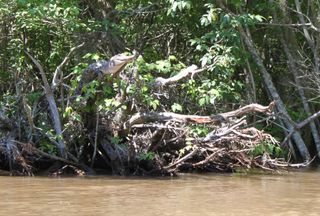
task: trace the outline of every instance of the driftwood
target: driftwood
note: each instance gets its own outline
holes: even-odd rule
[[[178,114],[170,112],[165,112],[157,113],[153,112],[145,113],[137,113],[132,116],[125,124],[125,128],[129,128],[136,124],[143,124],[151,122],[162,122],[171,121],[188,123],[209,124],[213,124],[220,123],[226,121],[230,118],[241,116],[248,113],[255,112],[270,113],[276,103],[272,102],[267,106],[263,106],[258,104],[251,104],[238,109],[237,110],[210,116],[186,115]]]
[[[240,168],[248,168],[257,167],[269,171],[274,170],[277,164],[267,152],[264,155],[253,158],[250,154],[257,145],[265,145],[262,143],[272,143],[277,147],[278,143],[272,136],[254,128],[247,128],[247,123],[244,119],[246,115],[255,112],[265,113],[266,115],[270,115],[276,103],[272,102],[268,106],[264,106],[257,104],[251,104],[230,112],[222,113],[212,116],[185,115],[167,112],[157,113],[153,112],[147,113],[138,113],[132,116],[125,124],[125,129],[130,129],[128,137],[129,145],[133,146],[135,152],[143,152],[146,148],[150,151],[157,152],[161,157],[156,160],[159,164],[160,170],[165,173],[173,173],[186,169],[213,170],[228,171]],[[193,125],[204,124],[213,129],[212,131],[203,137],[198,137],[189,130],[188,123]],[[285,162],[278,162],[284,166]],[[167,156],[168,159],[164,160]]]
[[[189,159],[193,156],[198,152],[198,149],[197,148],[195,149],[185,156],[178,160],[173,162],[173,163],[169,165],[164,167],[163,169],[167,171],[173,168],[174,167],[176,168],[184,162]]]
[[[217,140],[233,132],[234,133],[238,133],[237,135],[241,135],[240,136],[242,135],[237,132],[234,130],[236,129],[242,125],[247,123],[246,122],[245,120],[242,120],[240,121],[234,125],[228,128],[228,127],[220,132],[218,132],[214,131],[208,134],[202,141],[205,142]],[[247,135],[246,137],[248,137]]]

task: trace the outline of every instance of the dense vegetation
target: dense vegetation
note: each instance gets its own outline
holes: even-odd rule
[[[78,172],[83,171],[88,172],[100,169],[110,171],[115,174],[163,174],[189,170],[214,170],[231,171],[241,168],[260,167],[271,170],[280,163],[279,158],[292,162],[307,162],[320,155],[319,116],[319,88],[320,61],[319,56],[320,6],[317,1],[284,0],[254,1],[232,0],[207,1],[203,0],[163,0],[159,1],[133,0],[72,0],[68,1],[36,0],[0,0],[0,169],[23,174],[38,173],[45,170],[63,172],[66,167]],[[90,64],[103,59],[107,60],[119,53],[131,54],[135,51],[139,53],[135,61],[131,63],[117,76],[106,76],[86,84],[77,96],[77,90],[84,71]],[[250,104],[248,108],[235,115],[229,112]],[[264,108],[258,104],[270,105]]]

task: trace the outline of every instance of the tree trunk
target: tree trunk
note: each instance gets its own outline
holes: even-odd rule
[[[294,130],[294,125],[292,124],[292,120],[287,111],[284,104],[279,95],[273,83],[271,76],[264,65],[262,60],[257,51],[254,45],[250,32],[248,28],[246,28],[246,33],[242,27],[239,27],[239,30],[240,34],[243,39],[246,46],[248,50],[252,55],[252,56],[259,68],[263,79],[264,85],[266,89],[269,93],[272,99],[272,100],[276,101],[276,107],[279,112],[286,117],[283,120],[286,127],[289,131]],[[308,150],[300,134],[301,133],[295,132],[292,136],[293,139],[298,149],[301,156],[304,160],[310,160],[310,155]]]
[[[285,53],[288,59],[288,67],[291,73],[292,74],[297,88],[303,105],[304,111],[310,114],[311,114],[311,110],[306,97],[303,89],[299,79],[298,68],[295,63],[295,60],[290,51],[288,46],[284,40],[285,39],[281,38],[281,41],[283,45]],[[320,139],[318,131],[316,125],[314,121],[310,121],[309,125],[317,150],[318,157],[320,158]]]
[[[295,2],[297,13],[299,20],[302,25],[304,35],[309,46],[311,50],[313,55],[313,59],[314,63],[313,64],[314,71],[318,76],[320,72],[319,71],[320,64],[319,59],[318,48],[316,44],[317,44],[314,38],[310,33],[306,25],[305,16],[302,11],[301,6],[300,0],[295,0]]]
[[[306,95],[299,78],[301,74],[299,73],[300,69],[296,63],[298,58],[298,62],[303,62],[299,57],[299,55],[295,55],[297,49],[299,50],[296,44],[296,37],[294,32],[290,29],[288,29],[286,35],[282,32],[280,35],[280,40],[281,42],[288,60],[288,68],[294,79],[295,84],[302,102],[305,112],[311,114],[311,109],[308,102]],[[318,132],[317,127],[314,121],[310,121],[309,125],[310,129],[314,142],[316,146],[317,152],[318,157],[320,158],[320,137]],[[279,5],[282,12],[283,23],[293,24],[287,11],[287,6],[286,1]],[[274,21],[278,22],[277,14],[274,12]],[[303,18],[300,17],[300,22],[301,20],[304,22]],[[273,0],[269,1],[273,4]],[[318,65],[315,62],[314,66]],[[310,37],[308,31],[307,35]],[[298,8],[301,9],[299,4]],[[305,28],[304,31],[307,31]],[[316,68],[313,70],[316,71]],[[313,44],[308,43],[311,45]]]
[[[41,65],[36,59],[27,52],[25,50],[25,52],[32,61],[37,67],[39,70],[44,86],[46,98],[49,105],[49,107],[51,114],[52,119],[56,133],[56,140],[57,138],[56,147],[58,148],[60,156],[66,159],[67,157],[67,152],[63,137],[63,133],[62,126],[59,113],[54,97],[53,93],[49,84],[45,73],[42,66]]]

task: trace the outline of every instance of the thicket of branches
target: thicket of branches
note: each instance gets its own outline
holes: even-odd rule
[[[232,171],[257,167],[269,170],[291,165],[285,162],[308,162],[320,152],[319,122],[317,118],[319,114],[319,39],[320,25],[318,17],[320,6],[317,2],[293,0],[251,2],[239,0],[225,1],[164,0],[160,1],[93,0],[49,1],[40,0],[24,1],[0,0],[0,169],[19,174],[31,174],[46,171],[50,173],[87,172],[92,173],[100,169],[115,174],[159,175],[191,170],[212,171]],[[139,54],[135,61],[128,64],[120,74],[103,76],[86,84],[78,96],[76,91],[85,70],[89,65],[100,60],[107,60],[119,53],[130,55],[135,49]]]

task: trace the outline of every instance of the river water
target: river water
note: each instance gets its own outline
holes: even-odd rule
[[[296,172],[279,175],[243,175],[227,174],[219,175],[215,174],[205,175],[186,174],[175,178],[149,178],[95,177],[57,178],[33,177],[0,177],[0,215],[72,215],[115,215],[138,216],[195,215],[203,216],[208,215],[320,215],[320,172]]]

